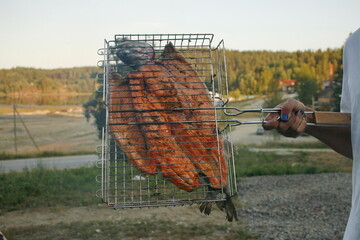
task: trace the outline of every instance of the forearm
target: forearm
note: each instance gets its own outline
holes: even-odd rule
[[[318,121],[319,114],[309,114],[305,112],[313,112],[315,111],[296,100],[292,99],[289,99],[275,108],[281,108],[281,113],[270,113],[265,119],[263,126],[265,130],[277,129],[279,133],[287,137],[298,137],[303,132],[308,133],[326,144],[337,152],[347,157],[352,159],[351,127],[337,126],[326,126],[316,125],[317,124],[327,122],[325,121]],[[349,121],[349,115],[344,119]],[[344,120],[342,116],[340,123]],[[308,125],[309,122],[315,125]],[[335,119],[332,116],[332,121]]]
[[[351,135],[351,128],[349,127],[337,127],[333,126],[329,127],[319,126],[311,126],[307,125],[304,132],[307,133],[316,138],[330,147],[337,152],[351,159],[353,158],[352,152]]]

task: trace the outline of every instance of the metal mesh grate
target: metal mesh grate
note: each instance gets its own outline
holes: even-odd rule
[[[231,195],[236,194],[236,187],[231,128],[226,126],[221,120],[223,103],[222,98],[227,95],[226,66],[223,41],[214,47],[212,46],[213,34],[118,34],[113,39],[104,41],[104,48],[98,49],[98,54],[103,56],[103,60],[99,61],[98,66],[103,68],[103,73],[98,75],[102,85],[98,90],[103,92],[103,100],[106,107],[106,125],[103,130],[103,136],[101,150],[101,160],[98,164],[102,174],[96,178],[102,185],[97,194],[110,206],[117,208],[124,208],[181,205],[226,200],[224,199],[207,199],[210,188],[218,188],[224,191],[226,182],[226,191]],[[131,43],[135,52],[141,56],[141,63],[119,57],[119,50],[126,43]],[[166,49],[173,52],[168,53]]]

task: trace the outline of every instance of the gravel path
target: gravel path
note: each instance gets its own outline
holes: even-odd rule
[[[343,173],[335,173],[333,174],[295,175],[254,177],[242,178],[239,187],[239,198],[244,207],[239,210],[240,219],[244,221],[246,229],[261,236],[261,239],[295,239],[308,240],[342,239],[346,224],[350,208],[351,194],[351,174]]]

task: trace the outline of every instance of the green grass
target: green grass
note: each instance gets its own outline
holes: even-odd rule
[[[313,142],[309,142],[293,143],[277,141],[270,141],[261,145],[249,144],[248,147],[265,148],[289,148],[308,149],[318,149],[318,148],[322,149],[329,148],[327,145],[319,141]]]
[[[95,181],[95,176],[99,174],[99,170],[95,167],[89,168],[84,168],[65,170],[46,170],[41,166],[39,166],[32,170],[25,169],[25,171],[18,173],[19,172],[4,173],[0,174],[0,213],[19,209],[40,207],[67,206],[84,206],[99,203],[99,199],[95,197],[95,193],[98,187]]]
[[[47,225],[15,226],[2,229],[8,239],[98,239],[138,239],[146,237],[153,239],[172,239],[202,239],[204,235],[209,239],[228,239],[257,239],[257,237],[243,230],[240,222],[236,222],[231,224],[226,222],[213,224],[214,223],[199,223],[195,221],[186,221],[179,219],[162,219],[161,216],[132,219],[125,218],[120,221],[96,221],[64,223],[60,223],[53,225]],[[33,208],[34,210],[46,207],[58,208],[60,212],[63,207],[71,207],[97,205],[101,200],[95,197],[95,192],[99,187],[95,182],[95,176],[99,174],[100,170],[94,167],[65,170],[46,170],[41,165],[36,168],[17,173],[16,172],[0,174],[0,214],[16,210]]]
[[[157,218],[146,218],[137,220],[127,219],[120,221],[109,221],[77,222],[69,224],[62,223],[55,225],[48,225],[12,228],[6,229],[6,237],[9,239],[29,239],[29,236],[36,236],[37,240],[48,239],[56,240],[65,239],[92,239],[97,240],[120,239],[142,239],[140,238],[165,240],[170,239],[203,239],[204,235],[208,239],[221,239],[228,240],[232,239],[247,240],[258,239],[255,235],[243,231],[241,226],[237,223],[231,224],[226,223],[221,225],[208,223],[204,224],[191,221],[165,220]]]
[[[179,219],[161,219],[161,215],[136,219],[124,218],[120,221],[119,220],[60,223],[53,225],[12,226],[2,230],[8,239],[94,239],[98,240],[107,239],[137,239],[141,238],[160,239],[183,239],[203,239],[205,235],[207,239],[256,239],[258,237],[244,231],[240,222],[232,223],[199,223],[191,220],[186,221]],[[94,195],[100,186],[95,182],[95,176],[101,172],[95,167],[64,170],[48,170],[39,165],[36,169],[20,172],[0,173],[0,214],[16,210],[33,208],[34,210],[46,207],[58,208],[60,212],[63,207],[95,206],[102,201]],[[322,153],[314,154],[303,152],[285,156],[267,152],[251,152],[246,146],[239,147],[235,155],[237,177],[264,175],[295,174],[306,174],[330,172],[347,172],[351,170],[352,161],[333,153]]]
[[[235,162],[237,177],[268,175],[302,174],[309,174],[335,172],[351,172],[352,161],[335,153],[317,153],[299,152],[289,155],[281,155],[271,152],[252,152],[246,147],[240,146],[235,156]]]
[[[85,206],[98,203],[101,200],[95,197],[95,192],[99,187],[95,181],[95,176],[100,174],[100,170],[95,167],[63,170],[50,170],[44,169],[41,165],[34,169],[21,172],[0,173],[0,213],[20,209],[32,207],[53,206]],[[270,152],[252,152],[246,147],[239,146],[235,158],[235,162],[237,177],[267,175],[302,174],[308,174],[332,172],[351,172],[352,161],[335,153],[317,153],[317,154],[302,152],[295,153],[291,155],[280,155]]]

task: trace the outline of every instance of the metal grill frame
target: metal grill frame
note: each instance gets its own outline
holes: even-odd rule
[[[215,111],[215,122],[224,143],[223,148],[227,164],[227,191],[232,197],[237,191],[234,158],[234,150],[231,137],[231,125],[227,124],[225,120],[220,120],[223,116],[222,112],[225,106],[223,99],[228,95],[228,84],[226,70],[226,61],[224,45],[224,40],[220,41],[217,46],[212,48],[213,34],[116,34],[112,40],[104,40],[104,47],[98,50],[98,54],[104,57],[98,62],[98,66],[102,68],[103,72],[97,76],[102,84],[97,90],[103,92],[103,101],[106,107],[106,125],[103,129],[102,142],[99,152],[101,159],[96,165],[101,169],[101,174],[96,177],[101,186],[96,195],[111,207],[118,208],[134,208],[168,206],[200,204],[206,202],[222,201],[226,199],[207,200],[206,195],[209,190],[206,184],[191,192],[187,192],[179,189],[173,184],[162,178],[161,173],[154,176],[146,176],[138,171],[130,162],[126,160],[126,156],[116,145],[109,131],[109,80],[110,72],[117,71],[117,67],[123,63],[114,54],[117,42],[123,39],[135,41],[144,41],[150,43],[154,48],[156,55],[160,54],[168,42],[172,42],[176,49],[187,56],[193,67],[210,91]]]

